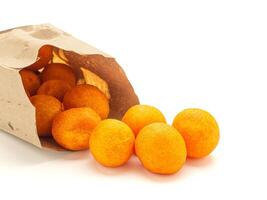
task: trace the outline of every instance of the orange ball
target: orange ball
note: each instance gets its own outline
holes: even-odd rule
[[[164,123],[152,123],[152,124],[145,126],[139,133],[136,139],[135,144],[135,150],[136,154],[145,168],[150,171],[154,173],[161,174],[171,174],[175,173],[180,170],[185,162],[186,158],[186,147],[183,138],[177,130],[171,126]]]
[[[147,125],[156,122],[166,122],[166,120],[163,114],[156,108],[152,106],[144,105],[136,105],[132,107],[123,115],[122,121],[126,123],[133,131],[136,136],[141,129]]]
[[[43,82],[50,80],[62,80],[67,82],[72,86],[76,85],[76,76],[72,68],[64,64],[58,63],[54,63],[47,65],[41,73],[41,78]]]
[[[63,102],[65,109],[73,108],[78,107],[89,107],[96,111],[100,116],[103,119],[107,118],[109,113],[109,102],[107,98],[99,89],[94,86],[86,84],[82,84],[74,87],[66,93],[64,97]]]
[[[90,149],[95,159],[101,164],[108,167],[117,167],[122,165],[126,163],[129,159],[133,153],[134,143],[135,138],[133,133],[131,129],[124,123],[120,121],[113,119],[108,119],[101,121],[92,133],[90,140]]]
[[[71,150],[83,150],[88,149],[89,145],[89,139],[92,131],[100,121],[101,119],[100,117],[95,111],[88,107],[81,108],[73,108],[68,110],[61,113],[56,116],[53,122],[52,129],[52,135],[56,142],[61,146],[66,149]]]
[[[40,80],[37,74],[34,72],[30,70],[26,69],[21,69],[19,73],[20,73],[23,85],[26,92],[28,96],[30,96],[35,95],[37,91],[40,86]]]
[[[213,116],[207,112],[203,110],[199,109],[185,109],[176,116],[173,122],[173,126],[181,133],[184,138],[187,147],[188,157],[193,158],[201,158],[210,154],[214,150],[217,145],[219,141],[219,128],[217,123]]]
[[[36,109],[36,121],[37,131],[39,136],[47,136],[51,135],[51,129],[53,120],[56,115],[62,111],[62,105],[60,101],[59,101],[55,98],[51,96],[43,95],[35,95],[30,98],[31,102],[34,106]]]
[[[60,80],[49,80],[45,82],[40,86],[40,87],[37,92],[37,94],[43,94],[53,96],[57,98],[58,100],[62,101],[64,96],[67,91],[71,89],[71,87],[67,82]]]

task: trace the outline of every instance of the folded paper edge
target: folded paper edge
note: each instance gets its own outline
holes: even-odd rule
[[[39,48],[45,45],[51,45],[59,48],[64,50],[73,51],[81,55],[85,55],[98,54],[102,55],[106,57],[112,57],[107,54],[93,46],[88,44],[85,42],[78,39],[70,34],[65,32],[49,23],[44,24],[30,25],[17,27],[5,30],[0,32],[0,55],[2,51],[6,57],[2,60],[0,56],[0,63],[8,68],[15,68],[19,69],[23,66],[28,66],[35,62]],[[7,49],[12,49],[12,51],[8,52]],[[16,44],[16,48],[14,50],[14,44]]]

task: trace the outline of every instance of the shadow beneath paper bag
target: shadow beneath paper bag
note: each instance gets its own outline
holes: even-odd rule
[[[2,163],[5,163],[4,160],[6,160],[7,165],[11,167],[22,166],[29,166],[42,163],[47,162],[54,160],[59,159],[70,153],[71,152],[65,151],[59,151],[44,149],[40,149],[34,146],[33,145],[23,141],[16,137],[5,132],[1,130],[0,131],[0,152]]]

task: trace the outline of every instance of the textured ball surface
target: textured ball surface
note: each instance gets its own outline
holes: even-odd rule
[[[101,119],[99,115],[95,111],[88,107],[82,108],[73,108],[65,111],[61,113],[56,116],[53,122],[52,131],[52,135],[55,140],[58,144],[66,149],[71,150],[81,150],[88,149],[89,145],[89,139],[92,131],[97,125]]]
[[[184,138],[187,147],[187,151],[188,157],[195,158],[201,158],[210,154],[214,150],[217,145],[219,141],[219,128],[217,123],[213,116],[207,112],[203,110],[199,109],[186,109],[179,113],[175,118],[173,122],[173,126],[181,133]]]
[[[90,140],[90,149],[95,159],[101,164],[108,167],[117,167],[122,165],[126,163],[129,159],[133,153],[134,144],[135,138],[133,133],[131,129],[124,123],[120,121],[113,119],[108,119],[101,121],[92,133]]]
[[[37,74],[34,72],[30,70],[26,69],[21,69],[19,73],[20,73],[23,85],[26,92],[29,96],[35,95],[37,91],[40,86],[40,80]]]
[[[48,65],[47,65],[41,73],[41,78],[42,82],[44,82],[50,80],[62,80],[67,82],[72,86],[76,85],[76,76],[72,68],[64,64],[58,63],[52,63]]]
[[[161,174],[171,174],[175,173],[180,170],[184,163],[186,159],[186,147],[183,138],[177,130],[171,126],[164,123],[152,123],[152,124],[145,126],[139,133],[136,139],[135,146],[135,151],[138,157],[145,168],[154,173]]]
[[[51,96],[45,95],[35,95],[30,98],[31,102],[34,106],[36,109],[36,121],[37,131],[39,136],[47,136],[51,135],[51,129],[53,120],[56,115],[62,111],[62,105],[60,101],[59,101],[55,98]]]
[[[136,105],[132,107],[131,107],[125,114],[122,119],[122,121],[126,123],[133,131],[136,136],[142,128],[149,124],[156,122],[166,122],[166,120],[163,114],[156,108],[152,106],[144,105]]]
[[[89,107],[96,111],[100,116],[103,119],[107,118],[109,113],[109,102],[107,98],[104,93],[102,93],[99,89],[94,86],[86,84],[82,84],[74,87],[66,93],[64,97],[63,102],[65,109],[80,107]]]
[[[60,101],[62,101],[64,96],[67,91],[71,89],[71,87],[67,82],[60,80],[49,80],[45,82],[44,82],[40,87],[37,92],[37,94],[43,94],[53,96],[59,100]]]

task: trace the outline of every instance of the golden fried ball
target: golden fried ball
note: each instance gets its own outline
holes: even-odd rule
[[[161,174],[171,174],[175,173],[180,170],[185,162],[186,158],[186,147],[183,138],[177,130],[171,126],[167,125],[168,124],[156,122],[146,126],[141,130],[137,136],[135,143],[135,150],[136,154],[143,165],[146,169],[154,173]]]
[[[52,131],[52,135],[56,142],[61,146],[66,149],[71,150],[83,150],[88,149],[89,145],[89,139],[92,131],[101,120],[100,116],[92,109],[88,107],[83,107],[81,108],[73,108],[65,111],[61,113],[56,116],[53,122]]]
[[[37,92],[37,94],[43,94],[53,96],[57,98],[58,100],[62,101],[64,96],[67,91],[71,89],[71,86],[66,81],[60,80],[49,80],[45,82],[40,86],[40,87]]]
[[[96,111],[100,116],[103,119],[107,118],[109,113],[109,102],[107,98],[99,89],[94,86],[86,84],[81,84],[83,85],[78,85],[74,87],[66,93],[64,97],[63,102],[65,109],[73,108],[78,107],[89,107]]]
[[[42,82],[44,82],[50,80],[62,80],[67,82],[72,86],[76,85],[76,76],[72,68],[64,64],[58,63],[53,63],[48,65],[47,65],[41,73],[41,78]]]
[[[35,95],[37,91],[40,86],[40,80],[37,74],[33,71],[27,69],[23,69],[18,73],[20,73],[23,85],[26,92],[28,96],[30,96]]]
[[[219,128],[217,123],[213,116],[206,111],[199,109],[185,109],[176,116],[173,122],[173,126],[181,133],[184,138],[187,147],[188,157],[193,158],[201,158],[210,154],[214,150],[217,145],[219,141]]]
[[[161,111],[156,108],[152,106],[146,105],[136,105],[132,107],[123,115],[122,121],[126,123],[132,129],[136,136],[141,129],[147,125],[152,123],[155,122],[166,122],[166,120],[164,116],[161,112]]]
[[[117,167],[122,165],[126,163],[129,159],[133,153],[134,143],[135,138],[133,133],[131,129],[124,123],[118,120],[112,119],[107,119],[100,122],[97,127],[93,131],[90,140],[90,149],[95,159],[101,164],[108,167]]]
[[[31,102],[34,106],[36,109],[36,121],[37,131],[39,136],[47,136],[51,135],[51,129],[53,120],[56,115],[62,111],[62,105],[60,101],[54,97],[46,95],[35,95],[30,98]]]

